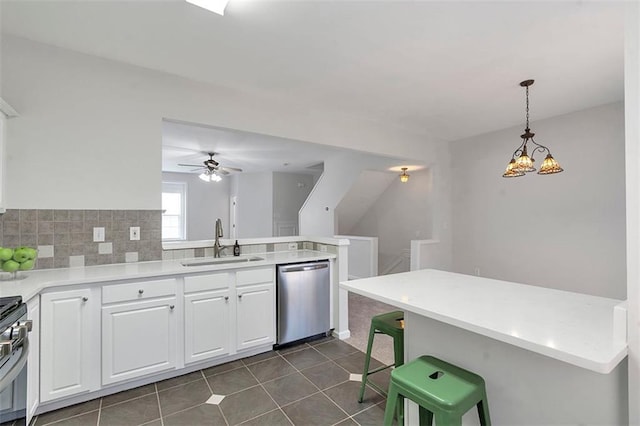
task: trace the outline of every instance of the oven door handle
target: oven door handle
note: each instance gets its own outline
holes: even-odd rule
[[[20,373],[26,364],[27,362],[29,347],[28,337],[24,337],[22,347],[22,351],[19,359],[9,371],[0,380],[0,392],[12,384],[15,379]]]

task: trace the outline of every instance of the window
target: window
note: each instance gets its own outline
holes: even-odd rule
[[[181,183],[163,182],[162,187],[162,240],[186,240],[186,183]]]

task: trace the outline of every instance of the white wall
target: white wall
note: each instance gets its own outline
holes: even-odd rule
[[[453,249],[454,271],[472,274],[477,266],[482,276],[602,296],[624,299],[626,291],[625,256],[625,182],[624,159],[624,112],[622,103],[616,103],[531,123],[537,142],[547,146],[566,171],[560,174],[544,176],[532,174],[517,178],[506,179],[501,176],[513,151],[520,142],[521,126],[456,142],[451,144],[452,166]]]
[[[10,121],[8,127],[7,208],[55,208],[160,209],[161,155],[161,119],[168,118],[260,133],[383,154],[421,158],[430,157],[436,145],[425,137],[353,116],[342,116],[330,110],[318,111],[301,99],[299,104],[293,104],[258,93],[252,93],[200,83],[170,75],[45,45],[10,36],[3,36],[1,49],[3,68],[2,78],[3,98],[21,113],[21,118]]]
[[[296,104],[259,93],[252,93],[197,82],[167,74],[78,53],[10,36],[3,36],[1,49],[3,98],[21,113],[21,118],[7,121],[7,208],[113,209],[161,209],[161,121],[165,118],[198,123],[365,151],[370,153],[423,160],[435,164],[446,160],[448,146],[440,141],[358,117],[341,115],[332,110],[318,110],[303,100]],[[329,204],[335,206],[340,199],[330,190],[316,195],[306,235],[334,235],[333,210],[326,217],[321,209]],[[447,200],[448,170],[446,166],[441,169],[442,179],[438,180],[443,202],[439,204],[439,225],[446,226],[449,219]],[[332,183],[336,187],[347,186],[348,182],[340,180]],[[42,170],[42,160],[47,166]]]
[[[626,7],[625,36],[625,141],[626,180],[627,259],[631,259],[627,264],[628,332],[628,379],[629,425],[640,425],[640,359],[640,291],[640,265],[637,260],[640,256],[640,4],[636,2],[629,2]]]
[[[291,173],[273,172],[273,236],[278,236],[278,224],[286,224],[291,223],[295,225],[296,231],[294,235],[298,235],[299,225],[298,217],[299,211],[312,189],[314,184],[314,176],[309,174],[297,173]]]
[[[162,172],[162,182],[181,182],[187,184],[187,192],[186,196],[187,204],[186,208],[187,216],[187,240],[215,239],[215,220],[221,217],[223,224],[225,237],[229,235],[229,179],[225,178],[219,182],[205,182],[198,178],[198,174]]]
[[[247,238],[272,237],[273,210],[273,172],[266,172],[264,173],[240,173],[233,176],[234,183],[231,186],[231,195],[237,197],[236,222],[236,226],[237,238]]]
[[[355,226],[350,230],[344,230],[347,235],[372,236],[378,237],[379,267],[384,268],[393,260],[410,250],[412,239],[431,238],[433,234],[432,193],[432,173],[429,169],[411,172],[409,182],[401,183],[399,178],[393,181]],[[409,270],[409,258],[402,262],[404,269]]]
[[[365,170],[360,173],[358,177],[339,203],[335,210],[336,214],[337,227],[340,234],[350,231],[378,199],[391,183],[398,178],[398,173],[391,173],[388,171],[375,171]]]

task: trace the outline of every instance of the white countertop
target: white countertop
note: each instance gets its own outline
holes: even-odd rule
[[[614,331],[614,308],[623,301],[606,298],[435,270],[420,270],[410,272],[342,282],[340,287],[411,312],[449,324],[525,349],[584,368],[601,373],[610,373],[627,354],[626,340],[620,338],[619,330]],[[615,326],[626,326],[623,321]]]
[[[329,259],[336,258],[335,254],[306,250],[262,253],[257,253],[239,257],[242,258],[261,257],[265,260],[246,262],[197,266],[183,266],[182,262],[213,260],[213,258],[201,258],[142,262],[68,268],[51,269],[20,272],[18,280],[7,280],[10,274],[0,273],[0,297],[13,296],[22,296],[23,300],[27,301],[45,288],[133,279],[145,279],[154,277],[230,269],[234,269]]]
[[[341,238],[323,237],[292,236],[286,237],[275,237],[253,238],[241,238],[237,240],[241,246],[250,245],[276,243],[301,242],[308,241],[323,244],[342,246],[350,244],[348,239]],[[163,241],[162,246],[164,250],[199,248],[212,248],[214,244],[215,240],[193,240],[189,241]],[[230,246],[234,246],[235,239],[220,239],[220,244]]]

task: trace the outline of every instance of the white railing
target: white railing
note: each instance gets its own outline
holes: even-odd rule
[[[378,237],[373,237],[336,235],[334,238],[343,239],[348,239],[350,243],[348,249],[348,275],[350,280],[355,279],[371,277],[378,275]]]
[[[381,254],[381,268],[380,275],[387,275],[396,273],[405,272],[409,271],[410,261],[410,249],[402,249],[400,254]]]
[[[442,264],[440,242],[439,240],[431,239],[425,240],[412,240],[411,243],[410,266],[411,271],[423,269],[442,269]]]

